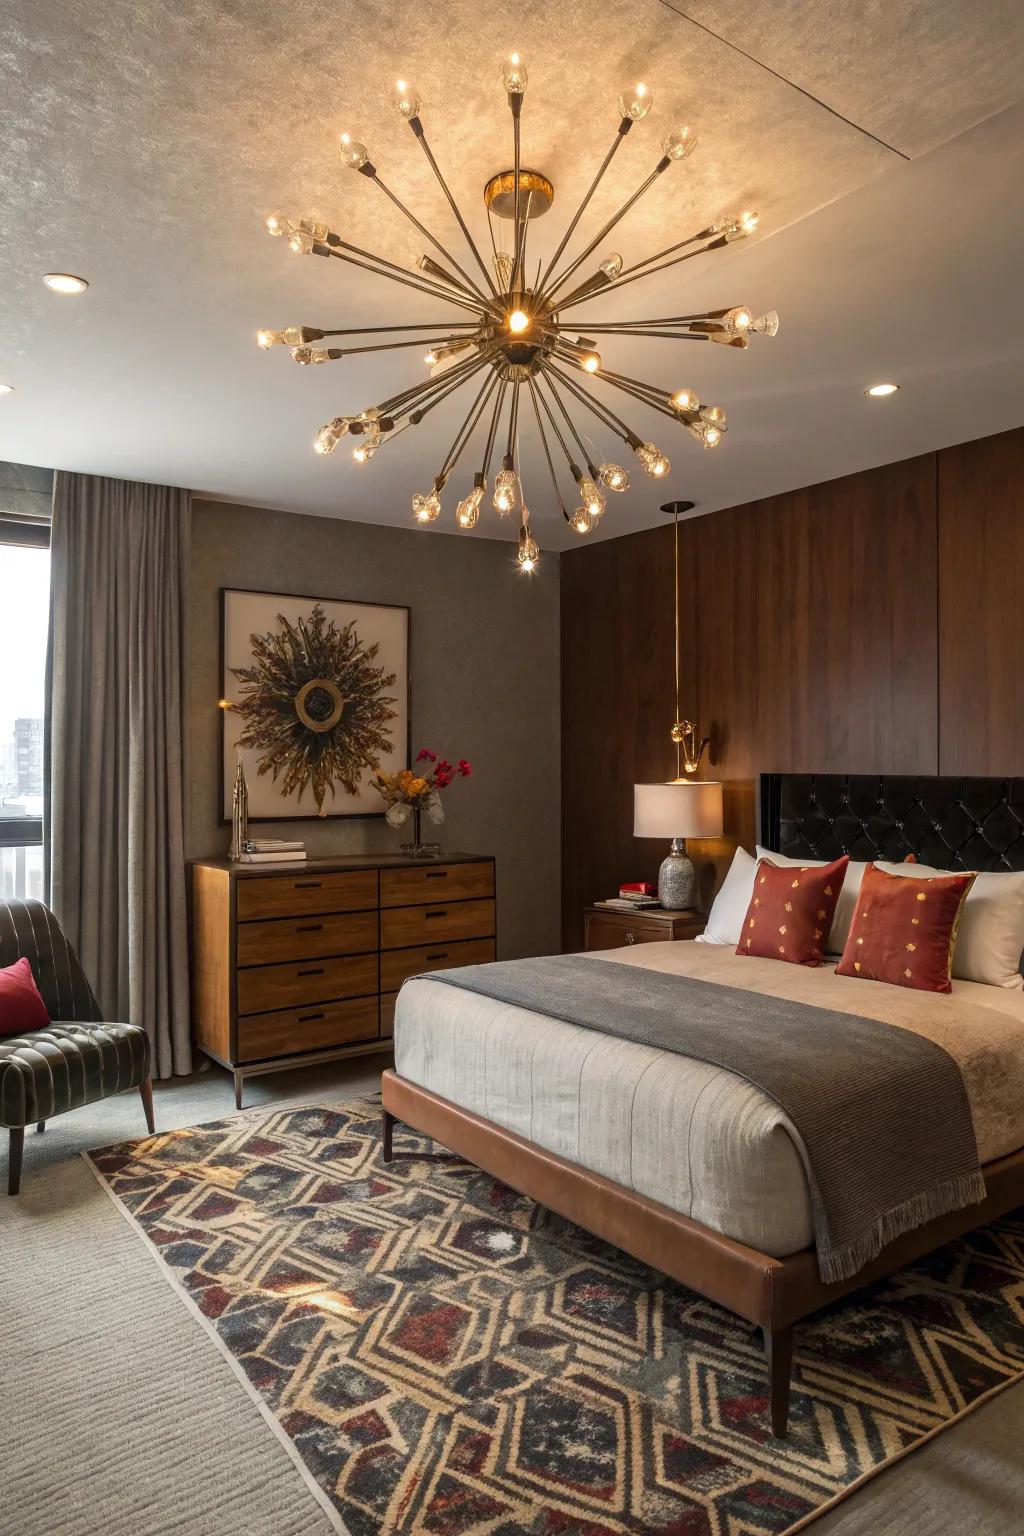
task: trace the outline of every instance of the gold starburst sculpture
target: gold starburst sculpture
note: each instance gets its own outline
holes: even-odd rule
[[[280,630],[250,636],[254,665],[233,670],[241,685],[235,707],[245,725],[238,744],[258,753],[258,773],[279,781],[282,794],[299,797],[311,786],[319,817],[325,816],[324,802],[329,791],[333,799],[338,782],[353,796],[365,771],[379,768],[382,757],[393,749],[387,724],[396,717],[395,698],[385,692],[395,684],[396,675],[375,664],[379,645],[362,646],[353,621],[339,628],[316,603],[308,617],[293,624],[278,614]]]

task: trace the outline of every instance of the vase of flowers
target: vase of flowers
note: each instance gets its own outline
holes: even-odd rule
[[[422,842],[422,818],[424,814],[433,825],[441,825],[446,820],[441,794],[459,777],[469,777],[472,771],[471,764],[463,758],[454,765],[429,749],[421,749],[417,755],[415,769],[406,768],[393,773],[377,770],[370,782],[387,804],[386,819],[390,826],[401,827],[412,821],[412,841],[401,845],[401,851],[414,858],[436,858],[441,851],[439,842]]]

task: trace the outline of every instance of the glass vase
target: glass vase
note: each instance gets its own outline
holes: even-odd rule
[[[422,842],[422,810],[415,804],[412,808],[412,841],[401,844],[401,852],[409,857],[419,859],[434,859],[440,857],[441,849],[439,842]]]

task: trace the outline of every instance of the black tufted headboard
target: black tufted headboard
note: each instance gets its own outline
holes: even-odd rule
[[[921,862],[940,868],[986,871],[1024,870],[1024,778],[983,778],[873,775],[765,774],[761,776],[760,839],[764,846],[793,857],[835,858],[846,852],[854,859],[902,861],[912,851]]]

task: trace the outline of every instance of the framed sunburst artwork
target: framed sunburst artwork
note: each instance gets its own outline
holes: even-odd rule
[[[376,770],[392,771],[408,764],[410,747],[409,611],[407,607],[221,588],[222,821],[230,820],[232,790],[239,758],[247,780],[249,821],[381,816],[384,810],[369,781]]]

